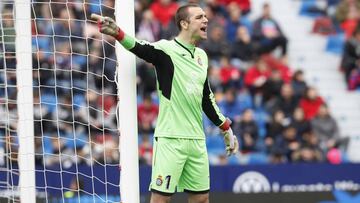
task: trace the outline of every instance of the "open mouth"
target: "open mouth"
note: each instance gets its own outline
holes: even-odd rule
[[[207,30],[207,27],[201,27],[200,30],[204,32],[208,31]]]

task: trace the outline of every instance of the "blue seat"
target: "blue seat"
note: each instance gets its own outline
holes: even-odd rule
[[[228,165],[239,165],[240,163],[239,159],[235,156],[229,156],[228,159]]]
[[[41,103],[42,105],[46,105],[47,106],[49,111],[52,112],[54,112],[56,110],[57,100],[56,96],[49,94],[43,94],[41,97]]]
[[[77,109],[81,106],[85,106],[86,105],[85,96],[85,95],[80,94],[76,94],[75,96],[74,94],[73,100],[74,108]]]
[[[248,155],[250,156],[249,157],[248,164],[254,164],[252,165],[259,164],[267,164],[269,162],[268,157],[265,153],[252,153]]]
[[[217,154],[217,155],[225,153],[224,152],[224,142],[222,137],[220,136],[207,136],[206,143],[209,155],[210,154]]]
[[[326,47],[326,51],[332,53],[339,55],[341,55],[343,51],[343,47],[345,42],[345,35],[342,33],[334,35],[329,35]]]
[[[323,15],[317,12],[312,12],[313,8],[316,8],[316,1],[314,0],[304,0],[306,1],[302,1],[302,3],[299,13],[299,15],[311,17],[315,18],[316,17],[322,16]]]

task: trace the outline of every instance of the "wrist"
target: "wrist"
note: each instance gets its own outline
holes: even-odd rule
[[[227,117],[226,120],[218,127],[223,131],[227,131],[230,127],[231,122]]]
[[[121,41],[124,39],[125,35],[125,34],[122,29],[118,28],[117,31],[117,35],[113,37],[117,38],[116,39],[116,40]]]

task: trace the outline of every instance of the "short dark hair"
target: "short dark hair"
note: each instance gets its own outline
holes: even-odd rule
[[[188,3],[190,4],[186,4],[178,8],[178,9],[175,15],[175,21],[177,28],[178,26],[179,31],[181,31],[181,26],[180,22],[183,20],[188,21],[189,19],[189,15],[188,8],[193,7],[201,7],[198,4],[194,3]]]

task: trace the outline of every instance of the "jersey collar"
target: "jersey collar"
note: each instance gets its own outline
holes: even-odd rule
[[[190,53],[192,58],[194,58],[195,46],[196,45],[188,44],[183,42],[178,39],[174,38],[174,41]]]

